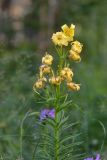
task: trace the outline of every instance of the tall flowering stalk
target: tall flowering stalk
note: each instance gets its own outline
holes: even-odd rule
[[[40,118],[41,124],[44,124],[43,122],[45,122],[45,128],[47,128],[46,134],[44,133],[46,136],[44,143],[42,143],[42,148],[41,152],[43,153],[44,148],[43,146],[45,146],[45,157],[42,159],[64,160],[62,159],[71,160],[79,159],[81,155],[74,155],[73,152],[74,151],[73,147],[80,144],[74,141],[78,135],[76,133],[74,136],[70,134],[67,135],[67,137],[62,138],[65,130],[66,130],[73,126],[75,124],[67,124],[69,116],[70,115],[66,116],[65,112],[67,107],[72,104],[72,100],[69,100],[69,91],[73,92],[74,91],[79,91],[80,89],[80,84],[75,83],[73,80],[74,73],[72,68],[70,68],[70,64],[72,61],[79,62],[81,61],[81,53],[83,45],[78,41],[74,39],[75,27],[76,26],[72,24],[69,26],[65,24],[61,27],[61,31],[57,32],[53,34],[51,39],[56,48],[56,52],[58,56],[58,64],[56,70],[54,70],[52,66],[55,61],[54,57],[50,54],[46,52],[46,53],[42,59],[42,63],[39,69],[39,73],[35,83],[34,84],[33,88],[35,92],[41,98],[40,100],[44,102],[44,105],[49,106],[42,110],[40,114]]]

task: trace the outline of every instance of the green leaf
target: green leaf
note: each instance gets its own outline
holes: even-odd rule
[[[68,136],[62,140],[60,140],[60,144],[62,144],[68,141],[69,140],[73,139],[79,136],[80,136],[80,132],[79,134],[73,135]]]
[[[68,129],[80,123],[78,122],[73,123],[65,126],[64,125],[62,129],[63,131]]]
[[[67,102],[66,102],[61,105],[60,106],[57,110],[57,112],[59,112],[64,109],[71,106],[72,100],[71,100]]]
[[[61,121],[58,126],[58,128],[59,130],[62,126],[63,128],[63,125],[67,122],[68,118],[68,116],[63,119]]]

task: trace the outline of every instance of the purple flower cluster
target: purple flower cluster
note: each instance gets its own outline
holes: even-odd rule
[[[93,157],[84,159],[84,160],[101,160],[100,156],[101,155],[97,154],[95,159]]]
[[[50,118],[54,119],[55,117],[55,109],[43,109],[40,114],[40,119],[41,121],[49,117]]]

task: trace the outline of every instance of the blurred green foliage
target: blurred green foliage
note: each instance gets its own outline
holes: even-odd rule
[[[81,129],[84,134],[84,150],[87,152],[101,151],[100,150],[103,140],[105,140],[103,151],[107,150],[107,137],[104,139],[104,130],[100,123],[103,123],[106,130],[107,130],[107,75],[106,71],[107,67],[107,26],[107,17],[106,0],[72,0],[64,1],[66,0],[61,0],[59,9],[57,15],[55,24],[54,29],[59,30],[60,25],[67,23],[67,24],[74,23],[76,26],[76,37],[83,43],[84,47],[82,58],[82,62],[77,64],[73,63],[73,69],[75,72],[75,81],[82,84],[81,89],[78,93],[72,93],[72,98],[74,99],[74,103],[78,104],[79,108],[75,111],[73,108],[72,112],[75,113],[71,119],[75,119],[75,114],[77,120],[81,121]],[[20,124],[26,112],[30,110],[40,111],[40,105],[37,104],[32,89],[33,84],[35,81],[35,76],[39,66],[41,62],[40,59],[41,55],[38,55],[37,47],[36,44],[26,42],[15,48],[11,49],[6,46],[5,47],[1,45],[0,52],[0,88],[1,92],[0,97],[1,97],[0,112],[0,156],[7,160],[13,160],[17,159],[20,153],[20,145],[19,141],[20,137]],[[38,0],[33,2],[34,6],[31,13],[26,16],[23,21],[24,23],[25,32],[29,30],[36,34],[40,29],[39,23],[38,22],[39,18],[38,14],[40,5]],[[29,119],[25,124],[25,133],[29,135],[33,134],[36,136],[34,125],[38,119]],[[31,138],[25,138],[24,142],[25,144],[24,152],[26,159],[30,160],[30,152],[28,155],[28,151],[32,149],[33,144]],[[9,29],[4,30],[9,38],[12,37],[13,32],[10,26]],[[50,48],[52,51],[53,49],[51,46]]]

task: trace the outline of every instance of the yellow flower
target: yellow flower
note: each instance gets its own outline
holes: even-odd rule
[[[40,77],[44,76],[42,75],[45,74],[49,74],[51,71],[51,67],[46,65],[42,65],[41,67],[40,65]]]
[[[78,41],[75,41],[71,43],[72,45],[70,52],[69,58],[75,61],[81,61],[80,53],[81,53],[83,45]]]
[[[52,65],[53,59],[53,57],[49,54],[45,53],[47,54],[42,58],[42,63],[46,65]]]
[[[68,81],[72,81],[73,73],[73,72],[70,68],[66,67],[62,69],[60,74],[62,78],[62,79],[66,79]]]
[[[45,77],[38,79],[38,81],[36,81],[33,87],[35,90],[35,88],[38,89],[42,89],[45,85],[46,80],[47,81]]]
[[[78,41],[75,41],[70,44],[72,44],[72,48],[70,48],[78,54],[80,54],[82,50],[83,45]]]
[[[60,46],[65,45],[63,46],[68,46],[68,43],[69,39],[65,36],[63,32],[57,32],[52,35],[52,40],[55,45],[59,45]]]
[[[79,55],[74,51],[72,49],[70,50],[69,59],[71,59],[75,61],[81,61],[81,59],[80,55]]]
[[[70,83],[67,83],[67,86],[70,90],[74,91],[76,91],[80,90],[80,84],[76,84],[72,82],[68,82]]]
[[[56,85],[60,85],[61,81],[61,77],[59,76],[56,77],[54,76],[50,78],[49,81],[51,84]]]
[[[65,23],[61,28],[62,28],[63,32],[65,35],[66,36],[69,38],[69,41],[72,41],[74,36],[75,25],[71,24],[69,28]]]

